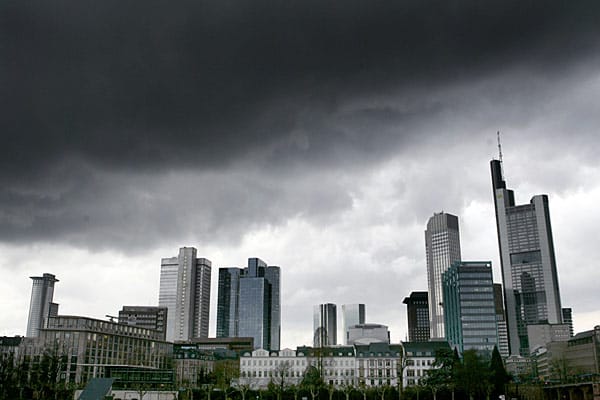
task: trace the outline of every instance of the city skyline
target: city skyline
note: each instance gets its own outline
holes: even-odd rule
[[[513,1],[485,5],[471,2],[439,3],[434,11],[421,2],[309,2],[199,5],[151,3],[121,7],[111,3],[2,3],[0,12],[9,23],[1,25],[3,66],[2,156],[0,162],[0,291],[0,335],[25,334],[31,289],[30,277],[50,272],[60,279],[53,297],[63,315],[115,316],[123,305],[158,305],[160,260],[182,246],[193,246],[216,267],[240,265],[246,258],[259,256],[281,265],[281,348],[312,342],[312,305],[324,303],[368,305],[370,321],[388,325],[393,343],[407,338],[405,297],[414,291],[428,290],[423,230],[431,214],[443,211],[460,217],[462,259],[492,261],[495,283],[502,283],[489,164],[498,154],[496,131],[501,131],[506,180],[517,196],[516,204],[528,203],[531,194],[548,194],[562,307],[571,308],[575,332],[591,329],[600,322],[596,283],[600,278],[600,252],[595,239],[600,217],[595,210],[600,198],[600,163],[598,159],[600,116],[600,27],[597,22],[600,4],[549,2],[540,5]],[[209,336],[215,336],[218,275],[212,273]]]

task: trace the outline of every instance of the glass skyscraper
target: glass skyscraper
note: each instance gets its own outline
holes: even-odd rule
[[[497,325],[492,276],[492,269],[491,262],[480,262],[464,261],[455,263],[443,274],[443,298],[446,338],[452,347],[457,348],[460,353],[470,349],[481,351],[492,351],[498,344]]]
[[[314,329],[313,342],[314,347],[320,347],[333,346],[337,345],[337,308],[335,304],[329,303],[326,303],[313,306],[313,325]]]
[[[458,217],[443,212],[436,213],[429,219],[425,233],[428,287],[430,327],[432,339],[443,339],[445,336],[444,325],[444,310],[442,302],[442,274],[449,269],[454,262],[461,260],[459,229]]]
[[[507,189],[504,180],[501,161],[491,160],[491,170],[500,256],[502,271],[510,348],[511,354],[529,355],[529,346],[527,332],[527,325],[536,324],[562,324],[561,303],[547,195],[534,195],[529,204],[515,205],[514,191]]]
[[[349,332],[349,328],[352,326],[366,323],[366,308],[365,304],[346,304],[342,306],[342,325],[344,337],[343,344],[348,344]]]
[[[237,268],[220,268],[219,273],[219,280],[217,312],[217,337],[252,337],[254,341],[254,347],[272,350],[280,350],[281,323],[280,292],[280,267],[270,266],[258,258],[249,258],[248,267],[243,269]]]
[[[195,338],[208,338],[210,301],[211,271],[211,262],[204,258],[197,258],[197,250],[192,247],[184,247],[179,249],[179,255],[175,257],[162,259],[161,266],[159,299],[159,307],[167,307],[166,341],[172,341],[178,340],[185,341]]]
[[[37,337],[40,329],[45,327],[48,318],[52,316],[57,316],[58,312],[58,304],[53,303],[54,284],[58,281],[53,274],[44,273],[42,277],[30,277],[33,281],[28,320],[26,335],[28,337]]]

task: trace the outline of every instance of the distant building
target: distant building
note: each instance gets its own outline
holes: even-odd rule
[[[565,324],[532,324],[527,326],[529,348],[533,351],[538,347],[542,347],[551,342],[564,342],[570,340],[570,335],[569,326]]]
[[[572,313],[572,308],[562,308],[562,313],[563,323],[568,325],[569,326],[570,336],[573,337],[574,335],[574,331]]]
[[[520,205],[515,204],[514,191],[507,189],[500,160],[492,160],[490,164],[497,226],[498,239],[503,280],[510,348],[511,354],[529,355],[530,347],[528,343],[527,326],[533,324],[562,324],[562,311],[548,200],[548,195],[534,195],[529,203]]]
[[[272,350],[279,350],[281,333],[280,267],[274,266],[269,266],[259,258],[248,258],[248,268],[219,268],[219,288],[217,310],[217,337],[252,337],[254,341],[254,347]]]
[[[348,345],[348,328],[355,325],[362,324],[366,324],[366,308],[365,304],[346,304],[342,306],[342,326],[344,337],[343,344]]]
[[[500,354],[504,359],[510,355],[509,346],[507,325],[506,320],[506,316],[504,306],[502,284],[493,284],[494,294],[494,298],[495,310],[498,334],[498,349]]]
[[[498,343],[497,328],[492,277],[492,271],[491,262],[487,261],[481,262],[463,261],[454,263],[443,275],[443,296],[445,317],[446,335],[448,342],[461,353],[469,349],[491,352]]]
[[[146,306],[123,306],[122,310],[119,310],[118,323],[123,324],[140,327],[147,329],[153,329],[163,333],[163,339],[166,339],[166,325],[168,309],[166,307]]]
[[[442,288],[442,274],[449,269],[454,262],[461,260],[459,228],[458,217],[442,212],[434,214],[429,220],[425,234],[427,269],[429,310],[431,335],[430,333],[430,338],[445,339],[444,320],[444,314]]]
[[[47,327],[40,329],[38,339],[24,350],[23,360],[32,370],[36,368],[36,362],[45,351],[50,351],[62,358],[59,375],[62,383],[84,383],[92,378],[107,377],[107,368],[111,366],[150,368],[157,370],[167,368],[169,360],[172,356],[172,344],[164,341],[160,332],[153,330],[79,316],[57,316],[48,318]]]
[[[337,308],[335,304],[328,303],[313,306],[313,343],[314,347],[325,347],[337,345]]]
[[[201,344],[187,343],[182,342],[173,344],[173,352],[175,376],[175,380],[178,385],[195,387],[207,384],[210,374],[214,372],[216,368],[219,364],[226,364],[229,369],[237,372],[231,376],[236,376],[239,369],[239,352],[232,350],[223,348],[205,349]]]
[[[569,369],[572,373],[576,373],[580,375],[593,375],[598,376],[600,373],[600,326],[595,326],[594,329],[582,332],[577,334],[568,340],[564,358]]]
[[[428,297],[428,292],[422,291],[416,291],[418,292],[413,292],[403,300],[403,303],[407,305],[408,328],[409,342],[427,342],[430,338],[430,323]]]
[[[297,351],[286,348],[278,351],[268,351],[263,349],[259,349],[243,352],[240,358],[240,371],[239,384],[244,385],[248,385],[257,389],[267,389],[271,382],[278,384],[280,379],[284,379],[284,386],[295,385],[299,385],[310,362],[306,351],[298,350]]]
[[[390,343],[390,333],[387,326],[379,324],[368,323],[370,324],[360,324],[348,327],[348,345],[368,345],[372,343]]]
[[[33,281],[28,320],[26,335],[28,337],[37,337],[40,329],[46,326],[47,318],[58,315],[58,304],[53,303],[54,284],[59,281],[54,275],[49,273],[45,273],[40,277],[30,277]]]
[[[211,262],[204,258],[197,258],[197,250],[192,247],[184,247],[179,249],[179,255],[175,257],[162,259],[161,265],[159,301],[159,307],[167,307],[166,339],[172,342],[178,340],[188,340],[199,337],[208,337],[209,323],[211,272]]]
[[[399,368],[402,362],[403,350],[402,344],[376,343],[372,343],[368,345],[355,345],[357,374],[358,386],[364,385],[368,387],[375,387],[388,386],[397,387],[399,378]]]

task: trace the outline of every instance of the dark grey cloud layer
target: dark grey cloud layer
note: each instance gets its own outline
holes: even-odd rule
[[[520,105],[532,102],[542,86],[592,58],[599,46],[599,2],[506,2],[338,1],[168,2],[152,0],[143,2],[89,1],[28,2],[10,1],[0,3],[0,128],[3,140],[0,152],[0,240],[14,242],[32,240],[65,241],[86,247],[140,248],[169,237],[236,241],[252,227],[281,223],[297,215],[325,223],[352,207],[352,184],[340,179],[341,172],[362,174],[360,167],[400,153],[412,158],[416,144],[440,148],[471,138],[466,134],[450,139],[424,137],[423,133],[461,126],[467,132],[490,115],[485,91],[468,85],[494,75],[488,92],[516,101],[508,107],[512,123],[527,120],[530,111]],[[421,193],[410,205],[421,207],[412,211],[421,219],[437,208],[437,197]],[[467,109],[480,111],[458,122],[452,116]],[[463,201],[457,188],[445,203],[453,206]],[[433,176],[422,180],[446,193]]]
[[[111,166],[222,165],[273,142],[299,127],[305,130],[315,145],[309,157],[294,146],[282,150],[284,159],[295,157],[323,160],[329,156],[335,145],[381,151],[387,148],[386,136],[379,140],[349,137],[327,125],[326,120],[341,100],[367,93],[405,87],[420,91],[442,82],[471,78],[519,62],[537,64],[544,70],[558,69],[596,48],[598,41],[597,17],[600,6],[597,2],[503,2],[339,1],[168,2],[152,0],[126,3],[114,1],[3,2],[0,11],[2,65],[1,69],[3,150],[0,164],[5,180],[35,171],[71,153],[94,162]],[[385,119],[385,110],[375,110]]]

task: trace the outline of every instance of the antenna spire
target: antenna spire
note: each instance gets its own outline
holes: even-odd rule
[[[497,131],[497,142],[498,146],[499,160],[500,162],[502,179],[504,179],[503,162],[502,148],[501,144],[500,131]]]

